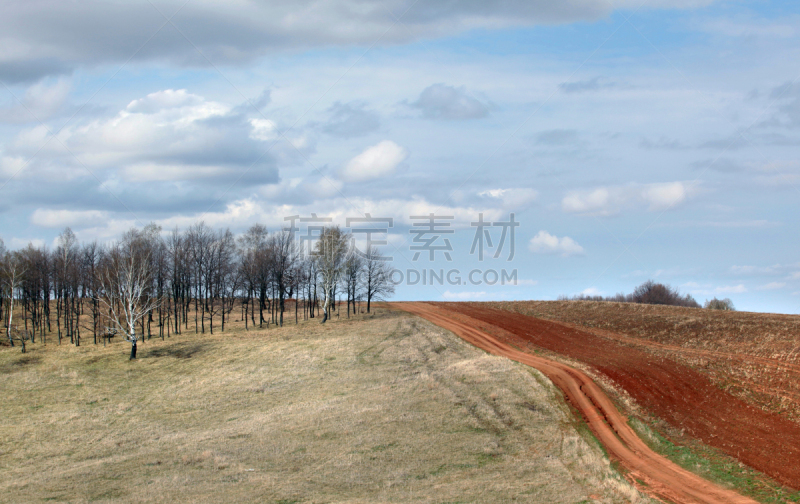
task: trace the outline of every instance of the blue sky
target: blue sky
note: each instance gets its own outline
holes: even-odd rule
[[[396,296],[403,299],[553,299],[562,294],[628,292],[647,279],[666,282],[699,300],[729,296],[740,310],[800,313],[797,204],[800,188],[800,17],[795,2],[676,0],[645,1],[417,2],[402,0],[344,0],[267,3],[184,1],[62,3],[42,0],[12,3],[0,23],[0,207],[3,217],[0,235],[9,249],[32,242],[50,245],[66,225],[82,240],[111,241],[131,226],[155,222],[166,230],[200,221],[241,232],[257,221],[279,230],[286,215],[325,215],[340,223],[364,214],[395,219],[388,245],[399,269],[517,270],[519,285],[403,285]],[[411,214],[453,215],[452,260],[411,260]],[[513,212],[519,222],[514,260],[478,259],[469,253],[479,212],[498,222]]]

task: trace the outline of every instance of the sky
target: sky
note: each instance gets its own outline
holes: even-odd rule
[[[10,250],[33,244],[53,247],[59,234],[69,226],[81,241],[110,242],[127,230],[154,222],[166,232],[200,222],[241,233],[256,222],[280,231],[295,214],[298,237],[311,232],[323,218],[354,231],[362,247],[369,236],[392,261],[398,284],[395,299],[456,300],[556,299],[559,295],[626,293],[648,279],[668,284],[698,299],[731,298],[738,310],[800,314],[800,226],[797,221],[800,194],[800,6],[790,1],[635,0],[429,1],[397,0],[258,1],[158,0],[140,2],[31,0],[5,3],[0,29],[0,236]]]

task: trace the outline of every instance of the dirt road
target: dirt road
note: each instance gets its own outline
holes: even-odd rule
[[[632,477],[646,483],[644,490],[653,495],[677,503],[735,504],[756,502],[732,491],[721,488],[685,470],[649,449],[628,425],[626,420],[602,390],[584,373],[561,363],[517,350],[478,328],[482,325],[481,321],[426,303],[390,303],[390,306],[417,315],[453,332],[467,341],[493,354],[504,356],[535,368],[543,373],[564,392],[568,399],[583,415],[589,426],[611,456],[622,464]]]

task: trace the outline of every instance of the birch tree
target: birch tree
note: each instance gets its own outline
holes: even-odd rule
[[[114,245],[106,255],[106,260],[100,278],[100,301],[105,311],[110,329],[124,335],[124,339],[131,343],[130,359],[136,359],[137,344],[141,336],[136,333],[136,324],[142,321],[158,304],[160,300],[149,292],[152,280],[148,250],[135,241]]]
[[[2,293],[3,297],[8,299],[7,309],[6,332],[7,337],[12,347],[14,346],[14,340],[12,336],[12,328],[14,305],[14,294],[18,290],[22,283],[25,272],[21,258],[18,253],[6,253],[2,263]],[[25,353],[25,337],[24,335],[19,338],[22,345],[22,352]]]
[[[330,308],[335,287],[342,273],[343,267],[347,259],[350,243],[349,234],[344,232],[337,226],[324,227],[316,245],[314,258],[316,262],[324,297],[324,304],[323,319],[320,323],[325,323],[330,316]]]

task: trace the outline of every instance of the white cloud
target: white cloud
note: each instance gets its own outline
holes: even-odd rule
[[[661,211],[671,209],[683,203],[697,192],[696,184],[677,181],[668,183],[640,184],[632,184],[624,186],[607,186],[586,190],[577,190],[568,192],[562,200],[562,209],[566,212],[593,215],[608,216],[617,214],[627,207],[635,208],[644,206],[650,211]]]
[[[529,248],[533,253],[558,254],[564,257],[579,255],[583,255],[585,252],[583,248],[571,238],[566,236],[561,238],[550,234],[546,230],[541,230],[535,237],[530,240]]]
[[[686,184],[679,182],[673,182],[662,184],[652,184],[648,185],[642,189],[641,196],[649,205],[649,210],[653,211],[658,210],[665,210],[681,203],[686,199],[688,191]]]
[[[19,164],[19,159],[36,155],[31,167],[23,172],[28,176],[38,175],[53,180],[67,180],[87,175],[87,168],[98,178],[120,177],[124,182],[193,181],[215,178],[252,186],[277,181],[277,161],[292,161],[298,157],[296,149],[308,149],[308,140],[302,135],[290,140],[293,146],[281,141],[266,153],[261,142],[277,138],[277,127],[274,121],[262,118],[248,119],[229,106],[186,91],[168,89],[155,92],[130,102],[125,109],[110,117],[97,118],[87,123],[68,126],[45,146],[50,133],[41,126],[21,131],[4,154],[2,170],[7,171]]]
[[[510,211],[521,210],[531,205],[538,197],[538,192],[530,188],[509,188],[501,189],[500,188],[482,191],[477,194],[492,203],[499,203],[501,207]]]
[[[277,126],[273,121],[266,119],[258,118],[254,118],[249,121],[252,127],[252,131],[250,134],[250,138],[261,141],[270,141],[277,138]]]
[[[394,173],[398,165],[408,157],[408,151],[390,140],[385,140],[377,144],[368,148],[360,154],[349,161],[339,174],[344,180],[352,182],[359,182],[388,176]]]
[[[588,191],[572,191],[565,196],[562,201],[562,207],[564,211],[574,213],[585,213],[607,215],[618,212],[622,202],[623,198],[618,190],[601,187]]]
[[[167,89],[149,94],[143,98],[131,101],[126,108],[127,112],[136,113],[153,114],[168,109],[187,107],[193,107],[202,104],[204,100],[200,96],[188,93],[186,89],[172,90],[174,89]]]
[[[257,195],[236,200],[226,204],[224,210],[174,214],[170,217],[152,220],[164,229],[185,228],[201,221],[213,227],[230,227],[234,229],[244,229],[255,223],[261,223],[273,230],[286,226],[285,217],[292,215],[310,216],[313,212],[320,217],[330,217],[333,224],[344,226],[348,217],[363,217],[364,213],[369,213],[374,217],[391,217],[395,219],[395,226],[415,223],[409,216],[424,215],[434,212],[440,215],[453,215],[452,228],[470,230],[470,222],[476,218],[479,211],[471,207],[446,207],[433,204],[423,198],[375,200],[361,197],[343,197],[334,190],[342,183],[333,179],[334,188],[325,179],[312,177],[288,179],[276,184],[260,188]],[[143,225],[131,219],[125,214],[104,214],[102,218],[93,218],[92,214],[49,213],[43,210],[37,214],[36,220],[42,225],[49,223],[56,227],[63,225],[75,225],[73,229],[82,241],[96,239],[104,241],[118,238],[121,233],[133,227]],[[411,240],[410,234],[396,231],[389,234],[388,241],[399,248]],[[504,216],[502,208],[484,209],[484,217],[488,220],[500,220]],[[390,245],[386,250],[395,250]],[[320,194],[309,194],[316,191]]]
[[[81,226],[94,223],[105,220],[108,216],[108,212],[93,210],[82,211],[41,209],[41,208],[34,211],[30,219],[32,224],[39,226],[53,228],[61,228],[69,226]]]
[[[782,282],[771,282],[764,285],[757,287],[757,290],[773,290],[780,289],[786,286],[786,283]]]
[[[598,289],[594,287],[590,287],[585,289],[579,294],[583,295],[590,296],[596,296],[603,295],[603,292]]]

